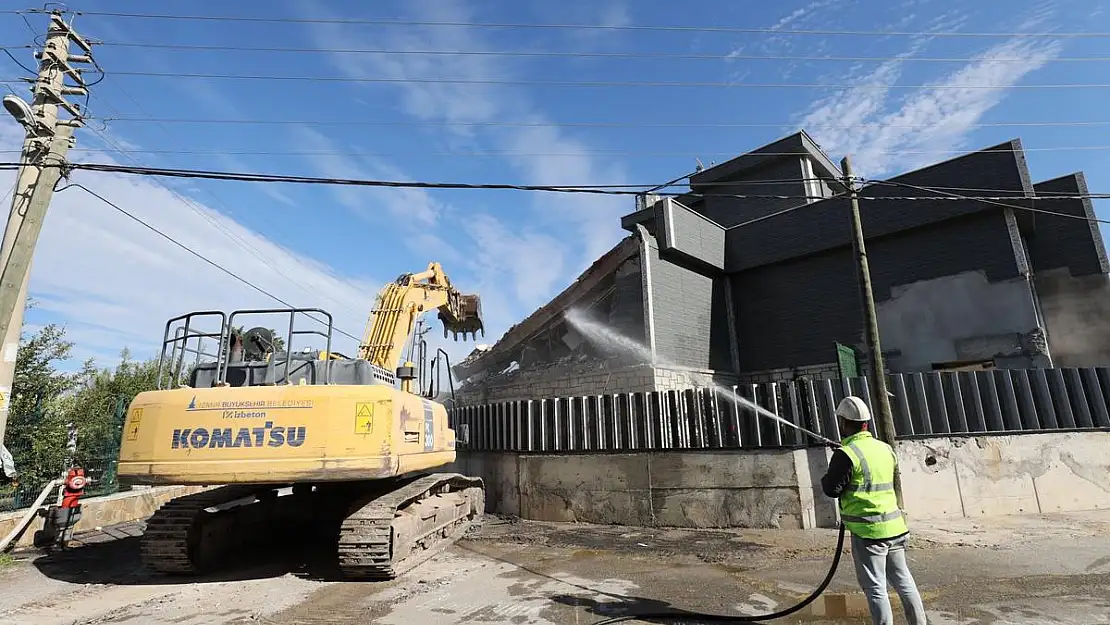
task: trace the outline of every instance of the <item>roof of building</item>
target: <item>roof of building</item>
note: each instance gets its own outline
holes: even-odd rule
[[[482,351],[476,350],[461,362],[451,368],[457,379],[464,379],[483,371],[495,368],[499,370],[507,366],[518,356],[517,347],[541,332],[562,321],[562,313],[566,310],[627,260],[639,253],[639,244],[634,236],[627,236],[593,263],[570,285],[546,304],[512,327],[490,348]]]
[[[811,137],[803,129],[795,133],[703,170],[690,178],[691,186],[708,183],[725,178],[735,176],[741,172],[755,168],[779,157],[792,154],[811,156],[820,171],[814,172],[825,177],[841,178],[843,174],[831,159]]]

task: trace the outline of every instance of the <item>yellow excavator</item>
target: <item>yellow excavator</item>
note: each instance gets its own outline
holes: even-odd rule
[[[479,297],[457,291],[435,261],[422,273],[404,274],[380,290],[355,358],[332,352],[333,316],[319,308],[192,312],[167,321],[158,371],[158,390],[140,393],[129,405],[117,471],[122,484],[218,486],[166,502],[147,522],[140,550],[149,568],[167,574],[201,574],[222,567],[241,547],[268,549],[322,534],[334,547],[339,571],[348,578],[393,579],[455,542],[484,511],[483,480],[442,470],[455,461],[456,435],[443,405],[435,401],[435,379],[430,379],[423,393],[427,344],[416,330],[419,317],[435,308],[446,333],[474,337],[484,330]],[[286,331],[283,342],[264,324],[244,333],[234,330],[237,320],[277,315]],[[325,346],[294,351],[294,343],[313,336]],[[205,352],[205,342],[218,346]]]

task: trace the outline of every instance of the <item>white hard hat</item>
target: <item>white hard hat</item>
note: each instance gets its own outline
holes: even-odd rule
[[[859,422],[867,422],[871,420],[871,416],[870,411],[866,404],[861,398],[854,396],[847,396],[839,404],[836,410],[836,415],[848,421]]]

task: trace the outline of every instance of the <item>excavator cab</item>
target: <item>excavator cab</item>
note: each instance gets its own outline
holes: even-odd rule
[[[229,314],[219,311],[197,311],[170,319],[166,325],[158,372],[158,388],[162,390],[187,386],[195,388],[269,386],[284,384],[326,385],[331,384],[383,384],[392,386],[396,382],[394,373],[366,361],[344,357],[332,351],[332,316],[325,310],[314,308],[252,309],[234,311]],[[259,320],[274,319],[272,324],[261,325],[241,333],[236,330],[244,317]],[[317,343],[323,343],[323,350],[306,347],[308,337],[317,337]],[[269,325],[285,329],[284,333],[268,329]]]

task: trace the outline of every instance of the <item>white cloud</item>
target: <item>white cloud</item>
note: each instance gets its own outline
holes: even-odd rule
[[[156,354],[166,319],[192,310],[274,307],[280,304],[214,268],[77,188],[55,194],[37,246],[29,290],[38,307],[31,314],[45,314],[64,323],[75,345],[75,358],[93,356],[106,365],[126,346],[138,357]],[[335,316],[337,326],[359,336],[380,281],[368,276],[342,276],[323,263],[280,246],[221,213],[198,203],[190,207],[165,189],[137,176],[76,172],[72,178],[228,270],[295,305],[326,308]],[[22,139],[21,129],[12,122],[0,121],[0,149],[13,149]],[[15,172],[2,172],[0,185],[12,185]],[[106,154],[89,154],[89,161],[113,162]],[[355,342],[339,337],[339,343],[351,352]]]
[[[817,102],[805,114],[799,125],[812,128],[813,134],[826,150],[852,155],[854,167],[862,175],[879,175],[899,169],[912,168],[936,160],[936,155],[898,153],[964,149],[969,134],[988,111],[1002,101],[1011,87],[1058,55],[1061,49],[1060,44],[1025,40],[1011,40],[994,46],[975,56],[973,61],[938,81],[939,88],[923,88],[892,104],[892,90],[879,88],[852,88],[835,93]],[[859,82],[862,86],[891,85],[900,78],[903,68],[900,62],[892,61],[883,64]],[[859,126],[869,124],[866,128],[819,128],[828,124]],[[1022,59],[1022,62],[1000,62],[1001,59]],[[973,88],[981,85],[996,85],[991,88]]]
[[[374,222],[380,222],[382,215],[380,208],[384,208],[399,223],[427,226],[436,225],[441,208],[425,190],[410,188],[381,188],[358,186],[333,186],[332,191],[338,202],[355,213]],[[341,156],[333,153],[342,151],[341,147],[321,133],[307,126],[296,126],[294,130],[294,141],[310,152],[320,152],[305,159],[319,174],[327,177],[353,179],[377,179],[401,181],[410,179],[397,168],[377,158]]]
[[[471,236],[487,239],[491,231],[507,238],[499,244],[523,254],[486,267],[517,285],[529,282],[532,286],[516,294],[551,293],[559,279],[566,280],[620,239],[619,216],[632,210],[630,199],[578,196],[536,197],[533,204],[546,230],[558,229],[561,241],[531,231],[502,228],[478,232],[473,225],[466,228]],[[458,141],[488,140],[506,151],[532,153],[567,153],[571,156],[511,158],[510,163],[530,184],[560,184],[619,183],[626,179],[622,167],[590,156],[586,143],[553,126],[487,130],[480,134],[469,128],[450,127],[446,137]],[[393,87],[400,90],[402,111],[414,118],[455,122],[507,121],[546,123],[550,121],[521,90],[490,85],[409,82]],[[368,75],[398,78],[432,78],[448,76],[477,80],[503,78],[514,70],[510,65],[486,56],[365,55],[357,56],[338,54],[332,56],[335,67],[355,78]],[[497,48],[474,29],[454,28],[393,28],[375,33],[374,46],[401,50],[485,50]],[[463,22],[477,21],[464,4],[456,0],[411,1],[406,8],[430,21]],[[368,47],[354,31],[337,24],[314,24],[311,35],[317,44],[335,48]],[[561,250],[580,242],[577,259],[567,263],[561,276],[549,271],[537,275],[530,269],[562,254]],[[329,13],[323,5],[304,1],[302,13],[318,16]],[[615,3],[602,18],[618,21],[626,18]]]

